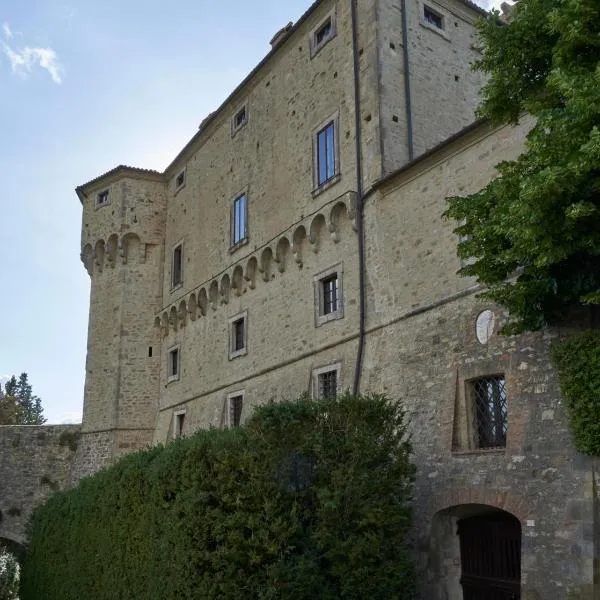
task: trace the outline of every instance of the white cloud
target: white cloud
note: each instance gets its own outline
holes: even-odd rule
[[[82,416],[81,412],[69,412],[64,414],[59,417],[57,422],[60,424],[80,424],[82,421]]]
[[[52,48],[32,47],[27,46],[21,49],[13,50],[8,44],[3,43],[3,49],[5,54],[10,62],[13,73],[26,77],[30,74],[36,65],[48,71],[54,82],[58,84],[62,83],[64,75],[64,69],[58,59],[58,55]]]
[[[2,28],[5,38],[9,40],[14,37],[13,33],[8,23],[4,22],[2,26]]]

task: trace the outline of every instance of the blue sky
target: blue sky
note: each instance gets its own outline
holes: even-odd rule
[[[36,394],[41,397],[49,423],[80,421],[82,409],[89,294],[89,279],[79,259],[81,210],[74,187],[120,164],[163,170],[195,132],[202,119],[215,109],[268,51],[270,37],[289,21],[296,21],[312,0],[181,0],[175,4],[159,0],[0,0],[0,207],[0,269],[1,285],[0,376],[28,372]]]

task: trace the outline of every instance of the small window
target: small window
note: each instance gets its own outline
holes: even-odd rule
[[[467,382],[473,417],[473,427],[475,435],[475,445],[480,448],[506,447],[507,430],[507,396],[504,375],[477,378]]]
[[[173,251],[172,262],[172,280],[171,284],[173,289],[182,285],[183,281],[183,244],[180,244],[175,247]]]
[[[444,30],[443,23],[443,16],[434,10],[424,4],[423,11],[423,17],[425,22],[441,30]]]
[[[174,381],[179,379],[180,369],[180,352],[179,347],[174,347],[176,348],[172,348],[168,351],[167,372],[167,381],[169,382]]]
[[[335,127],[333,122],[329,122],[317,135],[317,182],[319,186],[322,185],[335,176],[336,172],[335,167]]]
[[[175,192],[179,191],[179,190],[185,186],[186,180],[186,171],[184,168],[177,176],[175,180]]]
[[[339,264],[314,277],[315,295],[315,304],[316,326],[319,326],[326,322],[343,317],[342,286],[342,265]]]
[[[238,109],[234,116],[232,120],[232,135],[235,135],[243,126],[247,124],[248,120],[248,112],[247,103]]]
[[[241,424],[241,420],[243,407],[244,393],[237,392],[228,396],[228,405],[229,415],[228,413],[229,425],[231,427],[237,427]]]
[[[335,14],[332,12],[322,21],[319,24],[315,29],[313,29],[310,35],[310,42],[311,58],[315,56],[329,41],[335,37],[336,31]]]
[[[233,249],[247,241],[247,195],[244,193],[239,196],[234,200],[232,208],[231,225],[231,246]]]
[[[97,208],[110,204],[110,201],[109,190],[105,190],[97,194],[96,201],[96,208]]]
[[[340,362],[335,364],[313,370],[312,376],[313,384],[313,399],[323,398],[334,397],[340,394],[340,380],[341,366]]]
[[[231,318],[229,321],[229,327],[230,331],[229,338],[229,358],[231,359],[247,354],[247,311]]]
[[[175,439],[183,436],[184,427],[185,419],[185,411],[179,411],[173,414],[173,438]]]
[[[315,130],[313,137],[313,161],[314,185],[313,196],[317,195],[326,189],[331,185],[338,181],[340,175],[339,160],[338,135],[338,117],[337,114],[328,119]]]

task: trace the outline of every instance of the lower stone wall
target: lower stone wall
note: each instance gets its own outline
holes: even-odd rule
[[[25,528],[32,511],[52,494],[69,486],[71,481],[71,471],[82,425],[45,425],[43,426],[0,426],[0,538],[21,544],[26,543]]]
[[[83,477],[91,475],[109,464],[113,453],[114,437],[114,432],[110,431],[102,432],[82,432],[80,441],[74,461],[72,473],[72,482],[74,483]]]

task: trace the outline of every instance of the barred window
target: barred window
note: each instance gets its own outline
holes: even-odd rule
[[[335,397],[337,394],[337,371],[335,370],[330,371],[319,374],[318,378],[319,394],[319,398]]]
[[[468,382],[473,406],[473,425],[476,445],[481,448],[505,447],[507,431],[507,396],[504,375],[497,375],[478,378]]]

